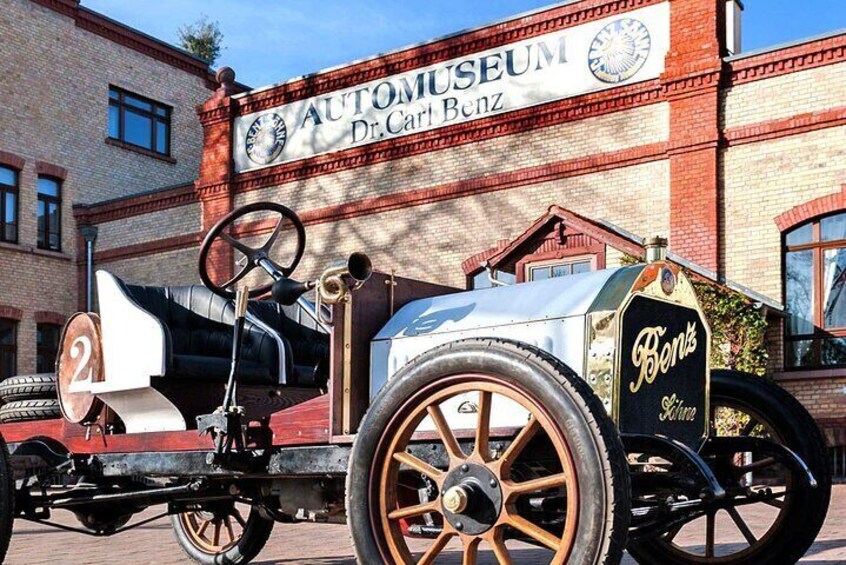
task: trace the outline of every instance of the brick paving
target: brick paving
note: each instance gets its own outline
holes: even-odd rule
[[[6,563],[13,565],[34,565],[60,562],[64,565],[136,565],[147,564],[166,565],[187,563],[171,532],[169,520],[164,518],[135,530],[110,538],[99,539],[61,531],[22,521],[17,523]],[[333,565],[346,565],[354,563],[346,526],[309,524],[287,525],[278,524],[269,543],[254,563],[262,564]],[[817,541],[802,561],[807,564],[822,565],[846,564],[846,485],[837,485],[835,490],[827,522]],[[514,547],[512,553],[515,561],[522,564],[544,563],[543,558],[549,554],[527,547]],[[721,530],[718,524],[719,540],[723,546],[740,541],[740,535],[728,528]],[[747,517],[753,530],[760,526],[764,515],[751,513]],[[460,553],[447,551],[448,559],[441,559],[438,563],[460,563]],[[61,522],[74,526],[73,518],[64,517]],[[490,556],[483,556],[479,563],[492,563]],[[686,543],[696,543],[686,531]],[[627,556],[624,562],[628,565],[635,562]],[[150,511],[142,516],[153,516]]]

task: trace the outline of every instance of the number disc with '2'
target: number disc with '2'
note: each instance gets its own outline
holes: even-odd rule
[[[74,423],[90,423],[96,421],[102,407],[102,402],[90,392],[90,383],[104,381],[100,323],[100,317],[91,313],[78,313],[71,317],[64,328],[60,345],[60,352],[57,364],[57,379],[59,402],[62,413],[67,420]]]

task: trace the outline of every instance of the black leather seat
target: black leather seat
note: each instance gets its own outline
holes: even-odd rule
[[[127,296],[140,307],[154,316],[164,328],[167,344],[167,371],[163,378],[209,382],[226,382],[229,376],[234,316],[234,303],[213,293],[203,286],[184,286],[162,287],[132,285],[123,283]],[[286,384],[296,386],[324,386],[328,375],[329,336],[290,320],[280,305],[267,301],[250,301],[249,312],[258,322],[246,321],[240,369],[240,382],[247,384],[276,386],[280,384],[280,372],[279,337],[284,348],[284,356]]]

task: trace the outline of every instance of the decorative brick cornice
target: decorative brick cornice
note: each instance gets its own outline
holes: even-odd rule
[[[305,225],[315,225],[444,201],[539,183],[552,181],[657,161],[666,158],[666,143],[655,143],[613,152],[604,153],[538,166],[389,195],[368,198],[304,212],[300,215]],[[195,246],[205,234],[198,232],[146,243],[102,251],[95,254],[97,262],[108,262]],[[235,236],[255,235],[271,231],[277,223],[261,221],[239,225]],[[223,184],[203,188],[225,190],[227,184]],[[222,198],[229,193],[223,192]]]
[[[215,97],[211,97],[207,102],[196,107],[196,111],[200,122],[203,127],[207,127],[214,124],[231,120],[233,115],[233,101],[229,98],[222,99]]]
[[[658,80],[654,80],[609,91],[590,94],[492,117],[447,127],[420,134],[374,144],[240,174],[234,180],[235,192],[239,193],[374,164],[440,150],[448,148],[566,123],[571,123],[589,118],[630,109],[662,101],[662,88]]]
[[[665,78],[663,85],[663,90],[664,96],[668,99],[676,99],[698,94],[700,92],[718,88],[720,84],[720,80],[722,72],[712,70],[706,73],[688,75],[681,77]]]
[[[56,312],[48,311],[36,311],[34,314],[35,322],[41,324],[49,324],[63,326],[67,320],[67,316]]]
[[[728,146],[735,146],[764,141],[805,133],[822,129],[846,125],[846,106],[842,106],[823,111],[800,114],[786,118],[740,126],[726,129],[723,134],[724,144]]]
[[[132,49],[154,59],[201,78],[209,89],[215,89],[217,85],[207,64],[181,50],[84,7],[79,6],[79,0],[30,0],[35,3],[73,19],[77,27],[105,38],[115,43]]]
[[[774,218],[776,224],[780,231],[784,232],[796,227],[817,217],[846,210],[846,185],[843,185],[841,192],[821,197],[807,202],[791,209]]]
[[[78,223],[85,224],[99,224],[187,205],[198,203],[198,197],[192,183],[168,189],[88,206],[82,205],[75,205],[72,210]]]
[[[64,181],[67,177],[67,169],[57,165],[41,161],[36,161],[36,172],[40,177],[41,175],[53,177]]]
[[[35,3],[62,14],[73,18],[79,9],[80,0],[31,0]]]
[[[846,33],[830,37],[738,59],[730,60],[731,74],[731,84],[736,85],[771,78],[782,75],[839,63],[846,62]]]
[[[356,64],[309,76],[265,90],[259,91],[239,100],[242,114],[247,114],[371,81],[537,36],[662,2],[664,0],[586,0],[552,8],[533,14],[459,35],[361,62]]]
[[[0,318],[5,319],[9,319],[17,321],[21,320],[23,316],[23,311],[20,309],[15,307],[4,305],[0,305]]]
[[[18,170],[22,170],[25,164],[25,160],[21,157],[12,153],[0,150],[0,164]]]
[[[196,186],[195,191],[200,201],[206,201],[221,198],[228,198],[231,194],[231,185],[227,182],[222,182],[220,183],[201,185]]]

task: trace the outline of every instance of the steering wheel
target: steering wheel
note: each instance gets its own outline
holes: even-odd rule
[[[203,284],[213,292],[223,297],[233,299],[236,295],[236,284],[257,268],[262,270],[273,279],[269,282],[249,289],[249,296],[253,298],[263,295],[270,291],[275,281],[288,277],[293,272],[300,261],[304,252],[306,239],[305,230],[301,220],[292,210],[282,205],[270,202],[260,202],[243,206],[231,212],[219,220],[209,231],[202,242],[199,257],[199,273]],[[209,262],[212,249],[223,244],[231,246],[236,253],[236,266],[240,266],[240,270],[230,279],[221,283],[213,281],[209,273]],[[243,221],[236,227],[246,233],[244,237],[251,237],[266,224],[278,218],[271,234],[260,247],[252,247],[230,235],[231,229],[237,221],[249,214],[256,214],[256,221]],[[272,252],[282,232],[293,231],[297,238],[296,249],[291,260],[283,267],[273,256]]]

